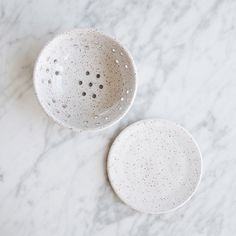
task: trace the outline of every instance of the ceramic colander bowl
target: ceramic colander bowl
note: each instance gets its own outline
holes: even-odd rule
[[[134,64],[130,55],[119,42],[108,36],[94,30],[84,29],[82,30],[76,30],[62,34],[53,39],[42,51],[35,66],[34,75],[34,84],[37,96],[40,103],[47,114],[60,124],[66,127],[78,130],[88,130],[99,129],[107,127],[119,120],[124,116],[132,104],[136,91],[136,73]]]

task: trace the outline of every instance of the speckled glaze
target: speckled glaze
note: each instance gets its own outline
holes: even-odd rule
[[[78,131],[85,130],[101,129],[109,126],[122,118],[128,110],[132,104],[136,93],[136,70],[132,59],[130,55],[127,51],[120,43],[108,36],[94,30],[88,29],[79,29],[59,35],[50,42],[42,51],[36,63],[34,74],[34,83],[37,96],[40,103],[47,114],[60,124],[64,126]]]
[[[195,191],[200,181],[202,166],[202,158],[198,146],[189,133],[185,129],[178,125],[169,121],[163,120],[142,120],[131,125],[123,131],[115,140],[110,150],[108,158],[108,174],[110,182],[114,190],[117,194],[126,204],[135,209],[142,212],[156,214],[168,212],[173,210],[179,207],[189,200]]]

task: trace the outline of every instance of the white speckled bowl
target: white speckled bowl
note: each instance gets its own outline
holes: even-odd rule
[[[114,190],[117,194],[126,204],[135,209],[142,212],[156,214],[169,212],[174,210],[181,206],[189,200],[196,190],[200,181],[202,170],[202,160],[200,151],[192,136],[182,127],[172,122],[164,120],[142,120],[131,125],[120,133],[112,145],[109,153],[107,166],[108,170],[108,176],[111,184]]]
[[[64,126],[78,131],[99,129],[107,127],[113,124],[122,118],[129,109],[133,102],[136,92],[136,72],[133,60],[128,52],[119,42],[108,36],[94,30],[88,29],[81,29],[62,34],[54,38],[42,51],[36,63],[34,73],[34,84],[37,96],[40,103],[48,115],[60,124]]]

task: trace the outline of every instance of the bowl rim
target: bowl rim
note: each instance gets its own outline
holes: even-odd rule
[[[183,206],[188,202],[190,201],[197,191],[201,182],[203,173],[203,160],[201,151],[199,146],[196,140],[190,132],[185,128],[181,125],[171,120],[158,118],[149,118],[147,119],[142,119],[135,122],[129,125],[123,129],[121,131],[115,138],[111,145],[107,156],[106,169],[109,182],[111,187],[120,200],[126,205],[133,209],[133,210],[147,214],[157,215],[174,212],[175,211]],[[138,209],[132,205],[128,204],[124,198],[119,195],[116,189],[113,184],[109,168],[111,160],[111,156],[114,149],[118,140],[121,136],[124,133],[129,129],[138,124],[139,123],[145,122],[145,121],[149,122],[151,121],[156,122],[154,121],[162,122],[166,122],[172,125],[174,125],[181,128],[192,140],[193,144],[196,146],[198,153],[200,165],[198,180],[193,191],[192,192],[182,203],[174,207],[167,210],[156,212],[152,212]]]
[[[98,131],[103,130],[112,126],[119,122],[128,113],[134,102],[137,92],[138,83],[137,80],[137,69],[132,56],[130,52],[118,39],[107,34],[102,31],[95,28],[76,28],[71,30],[60,33],[56,35],[45,44],[38,55],[38,56],[34,64],[33,75],[33,80],[34,92],[41,107],[50,119],[51,119],[55,122],[60,126],[64,128],[67,128],[77,132],[88,131]],[[115,119],[109,123],[96,127],[90,128],[86,128],[84,129],[69,125],[65,122],[62,121],[58,119],[53,115],[49,114],[40,101],[36,86],[36,71],[39,65],[39,60],[48,47],[52,42],[65,35],[73,33],[83,33],[90,32],[103,36],[104,37],[105,37],[119,45],[127,54],[131,64],[134,74],[133,78],[134,82],[133,95],[128,105],[119,116]]]

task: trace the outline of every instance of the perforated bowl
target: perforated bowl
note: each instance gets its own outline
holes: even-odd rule
[[[132,58],[125,48],[118,42],[114,39],[104,34],[94,30],[88,29],[81,29],[62,34],[54,38],[42,51],[36,63],[34,73],[34,83],[36,94],[41,105],[48,115],[61,125],[78,131],[85,130],[101,129],[110,126],[122,118],[129,109],[133,102],[136,92],[136,70]]]

